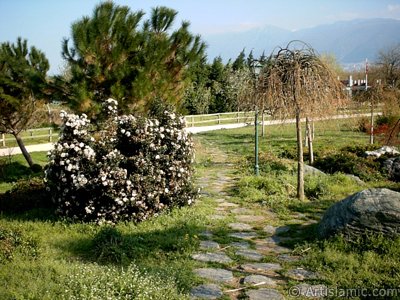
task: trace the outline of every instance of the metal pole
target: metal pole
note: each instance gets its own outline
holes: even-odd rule
[[[259,153],[258,144],[258,109],[256,106],[255,111],[255,124],[254,122],[255,128],[255,175],[258,176],[259,176],[259,168],[258,151]]]

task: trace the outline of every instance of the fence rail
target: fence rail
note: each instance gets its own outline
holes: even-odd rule
[[[29,140],[41,139],[42,142],[44,138],[47,142],[53,142],[53,139],[57,139],[59,135],[58,130],[52,127],[45,127],[47,128],[42,128],[28,129],[21,132],[21,137],[24,141]],[[6,147],[14,143],[6,143],[11,141],[15,143],[15,139],[12,135],[4,133],[0,134],[0,147]]]
[[[189,115],[185,116],[186,123],[188,128],[197,127],[202,127],[216,125],[239,124],[247,123],[248,124],[254,122],[254,111],[247,111],[243,112],[238,112],[218,113],[198,115]],[[58,139],[59,133],[58,129],[50,127],[44,128],[29,129],[22,132],[21,137],[24,141],[28,141],[34,144],[38,142],[52,142]],[[338,114],[346,114],[350,115],[368,113],[370,108],[366,106],[360,106],[338,110]],[[9,134],[0,134],[0,148],[6,148],[15,145],[15,138]],[[260,111],[259,120],[268,121],[273,118],[267,113],[262,114]],[[379,106],[375,112],[378,116]]]

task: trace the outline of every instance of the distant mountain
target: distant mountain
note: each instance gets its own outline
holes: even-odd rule
[[[235,59],[242,50],[246,48],[246,54],[253,50],[256,57],[263,52],[268,56],[276,46],[286,46],[289,41],[294,40],[300,40],[309,44],[320,53],[334,53],[340,63],[347,64],[358,63],[364,61],[367,57],[370,62],[375,60],[379,51],[387,47],[400,42],[400,20],[390,19],[358,19],[350,21],[343,21],[339,22],[296,31],[291,31],[276,27],[270,26],[239,32],[224,33],[202,36],[208,45],[207,53],[210,60],[217,56],[221,56],[226,61],[229,59]]]

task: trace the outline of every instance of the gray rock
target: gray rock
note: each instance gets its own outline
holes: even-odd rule
[[[365,182],[360,179],[359,177],[352,174],[345,174],[345,176],[351,179],[356,183],[359,185],[365,185]]]
[[[248,296],[249,300],[267,300],[265,299],[272,300],[281,300],[285,298],[276,290],[274,289],[260,288],[262,289],[254,290],[250,290],[246,291],[246,295]]]
[[[204,237],[211,238],[213,235],[213,233],[209,231],[204,231],[200,233],[199,234],[199,235]]]
[[[384,169],[387,171],[389,179],[398,182],[400,181],[400,157],[395,157],[397,158],[391,158],[385,161],[383,165]]]
[[[238,205],[234,203],[228,202],[222,202],[221,204],[220,202],[218,206],[222,208],[233,207],[237,207]]]
[[[193,288],[190,293],[190,296],[195,299],[216,299],[220,298],[223,294],[220,287],[214,284],[205,284]]]
[[[342,232],[346,238],[351,239],[359,236],[367,231],[382,233],[389,236],[400,235],[400,193],[387,189],[368,189],[352,195],[330,207],[326,212],[321,221],[318,227],[318,234],[322,237],[327,237]]]
[[[301,281],[309,279],[316,279],[319,277],[317,273],[304,269],[303,269],[297,268],[299,269],[294,269],[287,271],[286,275],[290,278]]]
[[[252,211],[246,208],[236,208],[232,210],[232,213],[237,214],[248,214],[252,212]]]
[[[233,280],[234,279],[233,274],[232,272],[224,269],[206,268],[199,268],[201,269],[196,269],[194,270],[196,274],[200,277],[219,282],[229,282]]]
[[[251,230],[254,228],[248,224],[244,223],[231,223],[227,225],[229,226],[229,227],[234,230],[243,231]]]
[[[267,233],[271,235],[275,234],[276,230],[276,227],[275,227],[271,225],[268,225],[264,227],[263,230]]]
[[[231,237],[242,239],[251,239],[258,236],[257,235],[255,232],[236,232],[234,233],[229,234],[230,238]]]
[[[258,261],[262,260],[263,259],[263,255],[254,250],[246,249],[242,249],[237,251],[234,253],[238,256],[241,256],[249,260]]]
[[[386,154],[395,155],[399,155],[400,153],[395,147],[385,146],[382,147],[376,150],[372,151],[366,151],[365,154],[367,156],[373,156],[378,158],[383,155]]]
[[[235,248],[244,249],[248,249],[250,246],[250,244],[246,242],[233,242],[229,245]]]
[[[213,241],[201,241],[200,244],[200,248],[205,250],[214,249],[219,249],[220,247],[218,243]]]
[[[223,264],[226,263],[231,263],[232,261],[228,256],[222,253],[200,253],[196,254],[193,254],[192,257],[193,259],[204,262],[215,262]]]
[[[302,259],[301,258],[300,256],[294,256],[287,254],[281,254],[276,257],[281,261],[290,263],[292,262],[296,262]]]
[[[297,297],[302,296],[308,298],[314,298],[314,299],[318,298],[322,298],[328,295],[328,290],[327,286],[323,285],[312,285],[304,283],[292,287],[289,291],[289,295],[293,297]]]
[[[318,169],[314,167],[304,164],[304,175],[312,175],[316,176],[321,175],[326,175],[325,173]]]
[[[265,218],[264,216],[254,215],[237,215],[236,218],[238,221],[243,222],[259,222],[265,220]]]
[[[260,275],[248,275],[250,276],[246,276],[243,281],[244,284],[256,284],[265,283],[265,285],[267,285],[271,287],[275,287],[277,284],[274,280],[266,276]]]
[[[277,263],[247,263],[249,264],[245,264],[241,265],[241,268],[246,271],[249,272],[263,272],[268,273],[277,271],[282,269],[281,265]]]

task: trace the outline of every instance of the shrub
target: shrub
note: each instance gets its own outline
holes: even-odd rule
[[[36,178],[32,178],[30,179],[24,179],[20,180],[9,190],[5,193],[0,195],[0,211],[14,213],[18,213],[27,211],[32,209],[41,208],[50,208],[54,207],[51,199],[45,189],[45,186],[42,179]]]
[[[79,116],[62,112],[64,123],[61,129],[61,136],[54,149],[49,154],[50,161],[46,169],[46,180],[54,200],[58,206],[58,214],[78,220],[114,223],[121,220],[130,220],[141,221],[159,213],[166,208],[191,204],[196,196],[191,180],[192,175],[193,145],[190,136],[186,133],[184,119],[166,110],[159,119],[151,119],[129,115],[117,116],[117,101],[108,98],[104,107],[108,117],[100,126],[101,130],[96,131],[91,127],[86,115]]]

